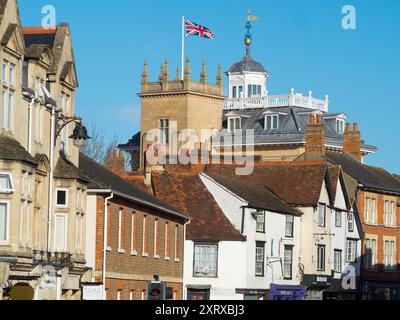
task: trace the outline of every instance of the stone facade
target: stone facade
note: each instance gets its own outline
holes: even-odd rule
[[[0,269],[7,270],[6,275],[0,273],[0,298],[8,299],[12,285],[28,282],[34,291],[34,299],[80,299],[80,282],[87,271],[85,267],[85,226],[86,180],[76,171],[74,176],[69,173],[77,168],[79,151],[67,137],[72,134],[71,124],[62,130],[55,147],[51,146],[51,110],[58,107],[58,114],[73,118],[75,109],[74,94],[77,85],[70,31],[67,25],[62,25],[49,29],[38,27],[22,28],[16,0],[7,0],[0,3],[1,18],[0,23],[0,59],[2,75],[2,96],[0,103],[0,132],[1,148],[12,150],[0,154],[0,171],[2,179],[12,186],[5,191],[0,189],[0,204],[2,212],[2,224],[6,223],[5,233],[0,241]],[[41,98],[36,89],[39,81],[50,93],[52,99]],[[52,38],[52,44],[40,44],[38,38]],[[54,153],[53,164],[51,160],[52,149]],[[48,200],[51,192],[53,201]],[[50,191],[50,180],[53,187]]]

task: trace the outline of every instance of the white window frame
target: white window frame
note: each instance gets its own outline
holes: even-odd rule
[[[204,243],[198,242],[200,243],[194,243],[193,260],[193,277],[198,278],[218,278],[218,273],[219,247],[217,243]],[[208,269],[206,270],[201,268],[204,264]],[[213,260],[208,260],[204,258],[209,258],[213,257]]]
[[[154,257],[155,259],[159,259],[160,257],[159,252],[158,254],[159,245],[157,237],[158,236],[159,228],[159,220],[157,219],[155,219],[154,224]]]
[[[0,189],[0,194],[11,194],[15,192],[15,190],[13,182],[12,175],[11,173],[1,172],[0,171],[0,176],[4,176],[8,177],[9,185],[10,183],[10,188],[8,189]]]
[[[160,140],[159,142],[164,145],[168,145],[170,143],[169,139],[170,129],[170,123],[171,123],[170,119],[166,118],[160,118],[159,120]]]
[[[64,244],[64,251],[60,251],[62,252],[60,253],[65,252],[68,250],[68,214],[58,213],[56,215],[55,213],[54,228],[54,249],[57,253],[59,249],[58,247],[57,249],[57,233],[58,235],[57,225],[56,220],[57,222],[57,217],[65,217],[65,228],[64,233],[65,231],[64,239],[65,243]]]
[[[165,237],[164,235],[165,241],[164,249],[165,253],[165,260],[170,261],[169,250],[170,249],[168,244],[169,240],[169,222],[166,222],[165,227],[165,231],[164,229]]]
[[[335,227],[338,228],[342,228],[343,224],[343,214],[341,210],[334,210],[335,214]]]
[[[136,214],[134,211],[131,216],[131,255],[133,256],[137,256],[137,248],[135,247],[136,233],[136,224],[135,226],[136,220]]]
[[[351,263],[352,263],[356,262],[357,254],[357,241],[355,240],[349,239],[347,240],[346,241],[346,262]]]
[[[258,277],[265,277],[265,243],[262,245],[261,241],[260,243],[256,243],[255,258],[255,276]],[[259,269],[261,262],[262,264],[262,272],[258,272],[258,267]],[[262,256],[262,260],[260,259],[261,253],[259,250],[262,250]]]
[[[354,232],[355,221],[355,217],[353,212],[350,212],[348,215],[348,231],[350,232]]]
[[[122,290],[118,289],[120,290],[117,290],[117,301],[121,301],[121,296]]]
[[[236,132],[241,130],[241,117],[237,116],[238,117],[229,117],[228,120],[228,131],[231,132]],[[232,120],[233,122],[234,127],[232,128],[231,124]],[[240,128],[236,128],[237,126],[237,124],[239,124],[238,127]]]
[[[376,209],[377,202],[375,198],[371,198],[371,223],[374,224],[376,223],[376,211],[377,207]]]
[[[122,246],[123,242],[122,236],[122,232],[123,224],[122,226],[123,220],[123,210],[124,209],[120,208],[118,210],[118,252],[120,253],[124,253],[123,250]]]
[[[56,188],[56,206],[58,208],[68,208],[69,198],[69,189],[67,188]],[[65,191],[66,195],[65,200],[66,198],[65,205],[61,204],[58,204],[58,192],[60,191]]]
[[[326,271],[326,246],[324,245],[318,245],[317,248],[317,271]]]
[[[339,134],[343,135],[345,131],[345,120],[341,119],[336,119],[336,132]]]
[[[149,256],[148,252],[146,252],[147,235],[146,228],[147,220],[147,216],[144,216],[143,219],[143,224],[142,241],[142,255],[143,257],[147,257]]]
[[[175,262],[180,262],[180,258],[178,256],[178,232],[179,227],[177,224],[175,227],[174,244],[174,258]]]
[[[327,205],[324,203],[319,203],[318,208],[318,227],[325,228],[326,226],[327,209]],[[323,208],[323,214],[324,214],[322,218],[321,213],[321,208]],[[323,219],[323,223],[322,221]]]
[[[287,245],[285,246],[284,247],[284,256],[283,275],[284,279],[288,280],[292,280],[293,278],[293,261],[294,247],[292,246]],[[286,260],[287,256],[286,253],[289,252],[290,252],[290,261]],[[290,275],[287,275],[288,268],[290,271]]]
[[[130,289],[129,300],[132,301],[134,300],[134,294],[135,290],[132,289],[131,291]]]
[[[4,246],[9,245],[10,239],[10,220],[11,206],[11,202],[7,200],[0,200],[0,204],[5,204],[6,208],[6,235],[5,240],[0,240],[0,246]]]
[[[367,197],[366,196],[365,205],[365,219],[366,223],[369,223],[370,221],[371,203],[371,198]]]
[[[265,131],[270,130],[270,131],[277,130],[278,130],[280,126],[279,115],[280,114],[269,114],[265,115],[265,119],[264,129]],[[270,125],[271,123],[271,127],[269,129],[268,126],[268,122],[269,124],[268,118],[272,119],[271,120]],[[276,117],[276,128],[274,125],[274,120]]]
[[[343,269],[343,254],[342,250],[336,249],[334,251],[334,271],[337,273],[342,273]],[[339,257],[338,255],[339,253]]]
[[[266,223],[266,215],[265,211],[258,211],[255,213],[256,227],[256,232],[259,233],[265,233]]]
[[[285,228],[285,237],[288,238],[293,238],[294,236],[294,235],[295,217],[292,215],[286,215]],[[288,232],[288,228],[290,224],[291,226],[290,235]],[[288,220],[291,219],[291,221]]]
[[[384,203],[384,225],[389,225],[389,210],[390,202],[389,200],[385,200]]]

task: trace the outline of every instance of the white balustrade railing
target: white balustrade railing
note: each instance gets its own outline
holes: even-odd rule
[[[260,97],[241,98],[235,99],[229,99],[225,101],[224,106],[224,110],[230,110],[253,109],[267,108],[274,107],[282,107],[293,106],[307,108],[316,110],[320,110],[324,112],[328,112],[329,104],[328,96],[323,100],[317,99],[312,97],[311,94],[308,96],[304,96],[301,94],[296,94],[292,93],[294,94]]]

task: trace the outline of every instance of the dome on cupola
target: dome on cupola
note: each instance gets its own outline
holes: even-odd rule
[[[268,75],[268,71],[266,70],[262,64],[254,60],[251,56],[249,48],[247,48],[246,56],[240,61],[234,64],[229,68],[228,73],[237,73],[250,72],[263,73],[267,75]]]

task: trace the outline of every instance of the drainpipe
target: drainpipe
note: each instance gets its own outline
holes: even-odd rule
[[[48,217],[47,226],[48,224],[47,251],[50,252],[51,250],[51,225],[52,221],[53,201],[53,183],[54,163],[54,159],[55,137],[56,115],[56,111],[54,106],[52,106],[51,115],[51,120],[50,153],[50,163],[49,186],[49,192],[48,213]]]
[[[182,294],[182,298],[183,300],[187,300],[187,293],[185,289],[185,254],[184,254],[182,259],[183,267],[183,279]],[[186,241],[187,227],[191,222],[191,220],[190,220],[184,224],[184,231],[183,248],[184,253],[185,251],[185,245]],[[194,255],[194,252],[193,253]]]
[[[107,240],[108,220],[108,204],[109,200],[113,199],[115,193],[111,193],[110,197],[105,198],[104,208],[103,213],[104,211],[104,215],[103,222],[104,220],[103,240],[103,258],[102,275],[103,291],[103,295],[102,299],[106,301],[106,260],[107,246],[108,238]]]
[[[32,153],[32,109],[34,108],[32,108],[35,101],[35,98],[32,98],[28,108],[29,117],[28,115],[28,151],[31,155]]]

